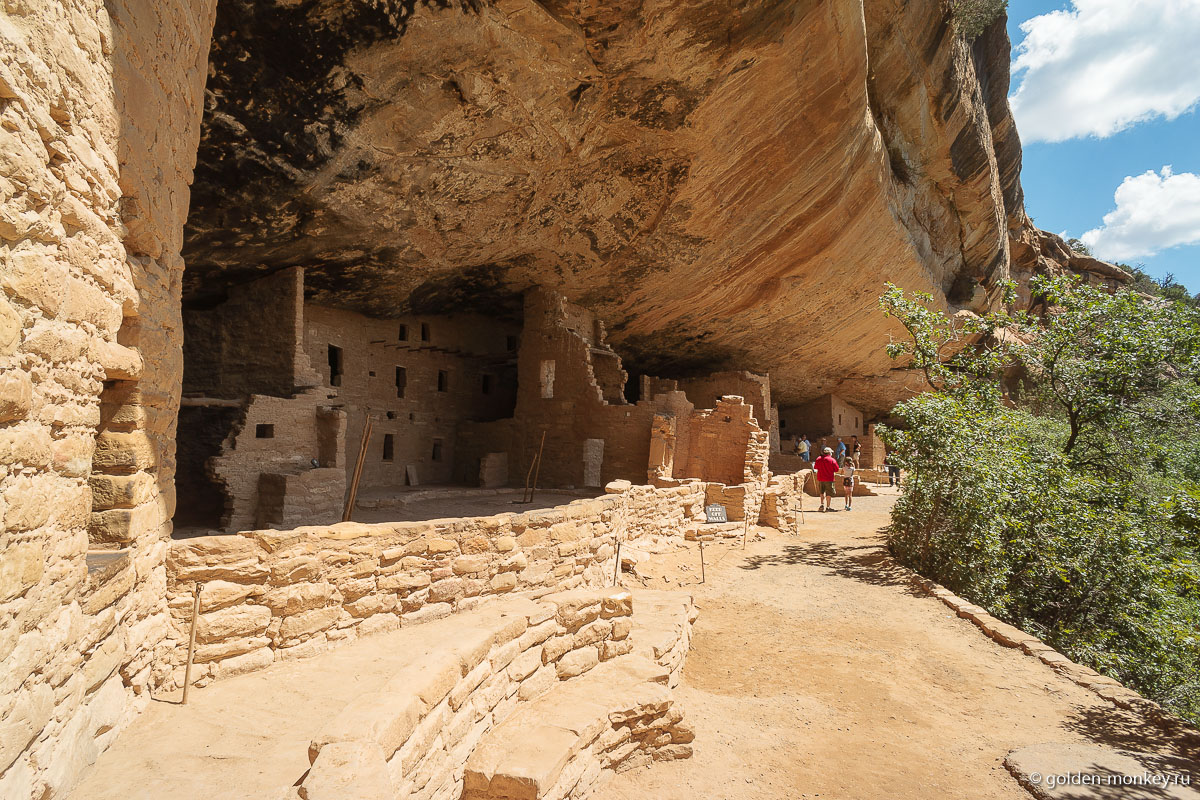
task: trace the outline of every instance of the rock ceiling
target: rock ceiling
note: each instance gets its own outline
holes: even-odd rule
[[[889,0],[616,0],[504,0],[421,4],[325,0],[221,0],[211,56],[205,115],[185,247],[185,303],[203,303],[229,285],[284,266],[305,265],[311,300],[379,315],[470,307],[511,314],[517,294],[532,284],[550,285],[602,315],[630,369],[671,376],[726,367],[770,371],[776,399],[790,403],[835,390],[875,414],[915,387],[911,378],[892,371],[882,348],[892,330],[875,308],[884,281],[930,291],[952,308],[983,308],[996,298],[998,282],[1034,268],[1041,240],[1023,212],[1019,182],[1020,146],[1007,105],[1009,47],[1002,19],[970,46],[954,33],[940,2]]]

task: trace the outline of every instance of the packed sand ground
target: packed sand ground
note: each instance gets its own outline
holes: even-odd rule
[[[907,573],[890,563],[881,541],[895,493],[885,487],[879,497],[856,498],[853,513],[805,513],[800,535],[785,535],[764,527],[744,552],[739,544],[706,546],[707,582],[701,585],[697,550],[681,551],[639,566],[647,586],[690,589],[702,609],[677,698],[697,732],[693,758],[626,772],[600,788],[595,800],[749,800],[753,798],[812,798],[853,800],[950,798],[968,800],[1030,798],[1003,767],[1003,757],[1015,747],[1042,742],[1087,742],[1185,756],[1153,726],[1109,704],[1017,650],[1000,647],[937,600],[912,590]]]
[[[706,546],[707,581],[702,585],[696,546],[656,556],[638,566],[643,577],[623,576],[626,585],[691,590],[702,609],[677,697],[696,732],[692,759],[658,764],[617,776],[598,790],[596,800],[750,800],[754,798],[843,798],[847,800],[951,798],[955,800],[1029,797],[1006,772],[1001,760],[1014,747],[1046,742],[1092,742],[1182,756],[1156,729],[1117,709],[1018,651],[1001,647],[938,601],[913,591],[906,572],[892,565],[880,545],[894,494],[855,499],[855,512],[806,515],[799,536],[759,527],[744,551],[739,541]],[[221,681],[195,693],[189,706],[177,706],[178,693],[153,704],[98,762],[71,797],[79,800],[150,800],[165,797],[229,800],[276,797],[307,769],[306,744],[326,720],[359,693],[377,688],[389,677],[389,654],[431,631],[416,627],[365,638],[312,659],[275,664],[270,670]]]

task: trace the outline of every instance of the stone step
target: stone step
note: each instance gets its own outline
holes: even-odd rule
[[[630,637],[634,646],[633,652],[667,669],[669,686],[674,687],[678,683],[684,661],[690,647],[692,626],[700,613],[691,594],[686,592],[637,589],[633,591],[633,630]]]
[[[563,800],[588,794],[605,769],[619,771],[659,760],[690,757],[693,732],[682,721],[682,712],[676,708],[668,685],[669,670],[639,655],[630,655],[612,660],[571,681],[560,683],[540,698],[520,706],[508,719],[484,736],[466,764],[462,800]]]
[[[482,737],[523,703],[630,650],[632,596],[620,588],[574,589],[547,595],[536,601],[510,599],[502,615],[495,611],[468,619],[437,622],[440,637],[429,636],[397,659],[396,671],[382,689],[359,696],[325,725],[309,746],[312,768],[298,789],[305,800],[341,800],[345,798],[407,797],[416,800],[447,800],[460,797],[464,764]]]

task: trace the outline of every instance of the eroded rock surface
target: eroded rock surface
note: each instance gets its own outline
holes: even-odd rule
[[[789,2],[500,0],[463,3],[229,0],[220,4],[211,58],[206,113],[185,248],[190,303],[259,272],[303,264],[316,302],[378,314],[466,307],[517,312],[516,294],[535,283],[558,289],[608,320],[614,344],[632,369],[670,376],[723,368],[769,370],[777,399],[797,402],[835,389],[871,413],[882,412],[913,387],[892,374],[882,347],[890,329],[874,305],[885,281],[933,292],[952,306],[981,310],[998,298],[1000,282],[1037,266],[1042,240],[1023,212],[1019,179],[1020,145],[1007,104],[1009,46],[1002,19],[971,45],[955,34],[941,3],[862,0]],[[1016,269],[1010,240],[1022,244]]]

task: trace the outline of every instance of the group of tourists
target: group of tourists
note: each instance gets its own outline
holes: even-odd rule
[[[853,495],[861,453],[861,444],[855,434],[848,445],[842,438],[838,436],[836,448],[828,446],[823,447],[821,456],[812,461],[817,476],[820,498],[819,512],[834,511],[833,504],[835,493],[835,484],[839,475],[845,502],[843,510],[852,511]],[[810,461],[811,443],[805,434],[793,439],[794,451],[806,461]]]
[[[857,435],[851,436],[848,443],[838,436],[836,446],[822,446],[820,457],[812,457],[813,445],[806,435],[793,436],[791,441],[793,453],[799,455],[803,460],[811,462],[816,474],[819,487],[820,501],[819,511],[834,511],[833,505],[835,486],[839,479],[844,499],[844,510],[851,511],[855,482],[861,480],[857,473],[860,468],[861,445]],[[889,486],[900,487],[900,468],[889,452],[883,461],[888,473]],[[826,440],[821,438],[822,445]]]

